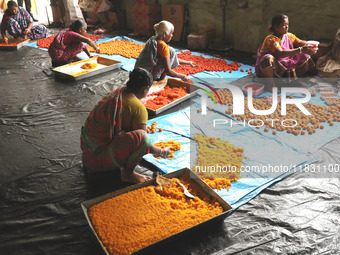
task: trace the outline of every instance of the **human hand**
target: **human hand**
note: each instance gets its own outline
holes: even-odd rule
[[[181,78],[184,82],[188,81],[188,79],[189,79],[187,75],[183,75],[185,76]]]
[[[4,37],[5,44],[8,44],[8,38],[6,37]]]
[[[316,53],[317,52],[317,48],[307,45],[306,45],[302,47],[302,53],[312,55]]]
[[[99,54],[100,52],[100,48],[98,47],[97,46],[95,50],[97,51],[95,52]]]
[[[26,34],[27,35],[30,31],[27,27],[23,32],[23,34]]]
[[[199,66],[193,63],[195,62],[191,61],[190,61],[189,64],[191,67],[197,67]]]
[[[162,157],[165,157],[171,154],[171,148],[169,147],[164,147],[166,148],[162,148],[160,154]]]

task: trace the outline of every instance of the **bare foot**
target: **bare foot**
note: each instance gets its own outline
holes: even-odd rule
[[[121,180],[122,182],[137,183],[141,183],[149,180],[152,178],[149,176],[143,175],[138,173],[134,171],[130,175],[122,171],[121,176]]]

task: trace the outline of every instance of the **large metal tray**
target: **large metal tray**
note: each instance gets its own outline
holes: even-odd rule
[[[208,225],[221,221],[225,219],[232,208],[228,203],[224,200],[212,189],[193,172],[189,168],[184,168],[168,174],[163,175],[164,177],[171,178],[179,178],[185,174],[189,174],[191,181],[199,186],[208,198],[215,199],[221,205],[223,209],[222,213],[201,223],[191,227],[178,233],[163,239],[148,246],[134,252],[133,254],[143,254],[149,252],[166,243],[171,242],[181,237],[198,230]],[[99,197],[80,203],[88,223],[93,233],[106,255],[111,255],[102,242],[95,230],[88,214],[88,210],[93,206],[108,199],[115,197],[128,192],[152,185],[157,185],[155,179],[153,179],[146,182],[130,186],[120,190]]]
[[[156,87],[163,87],[167,85],[171,87],[186,87],[188,92],[188,94],[187,95],[172,102],[156,110],[151,109],[146,107],[148,111],[151,115],[157,115],[175,106],[188,99],[197,93],[198,89],[197,87],[192,84],[180,81],[180,80],[175,79],[171,78],[168,78],[161,81],[157,82],[156,81],[150,89],[149,93],[146,97],[142,99],[142,102],[146,102],[148,99],[148,95],[154,92],[154,91],[158,91]]]
[[[8,39],[8,45],[6,44],[4,39],[0,39],[0,50],[15,50],[19,49],[25,45],[28,44],[29,40],[30,39],[21,39],[17,38],[19,39]],[[14,45],[9,45],[11,44],[16,44]],[[6,45],[1,45],[4,44]]]
[[[121,63],[122,62],[111,59],[99,56],[95,56],[95,57],[75,62],[65,65],[54,68],[53,70],[57,76],[63,79],[66,79],[75,81],[87,78],[113,70],[118,68],[121,64]],[[89,72],[76,76],[74,75],[82,71],[86,71],[84,69],[80,68],[84,63],[97,63],[98,66],[95,68],[90,70]]]

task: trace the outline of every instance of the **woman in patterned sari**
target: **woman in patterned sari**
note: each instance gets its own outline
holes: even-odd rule
[[[154,29],[157,35],[151,37],[146,43],[143,49],[137,58],[136,62],[135,67],[140,67],[144,68],[150,72],[153,76],[153,80],[159,80],[164,79],[166,75],[173,77],[177,77],[182,79],[183,81],[187,81],[188,77],[185,75],[177,72],[173,70],[173,69],[181,64],[191,65],[192,67],[196,67],[192,61],[188,61],[184,60],[178,58],[176,53],[174,49],[166,44],[171,41],[174,31],[174,27],[172,23],[164,20],[154,25]]]
[[[3,38],[8,41],[6,35],[6,31],[15,38],[22,37],[26,39],[28,38],[32,40],[40,39],[45,38],[47,34],[47,30],[45,26],[38,24],[33,26],[33,19],[27,11],[23,7],[18,7],[17,3],[13,1],[9,1],[7,4],[7,8],[2,19],[1,26],[1,33]]]
[[[143,182],[150,179],[150,177],[134,172],[135,168],[145,154],[150,153],[166,156],[170,154],[170,148],[159,148],[151,144],[150,139],[146,131],[146,125],[148,117],[147,110],[140,100],[146,96],[153,81],[151,74],[143,68],[136,68],[129,74],[129,80],[125,86],[119,89],[114,90],[101,100],[96,105],[89,115],[81,130],[81,144],[83,163],[85,169],[87,173],[94,173],[121,170],[121,180],[125,182],[138,183]]]
[[[269,29],[273,34],[267,36],[257,52],[257,59],[255,67],[256,75],[262,78],[269,78],[270,82],[269,87],[275,86],[273,78],[276,77],[291,77],[296,78],[304,74],[315,66],[310,56],[316,52],[307,45],[307,42],[298,38],[293,34],[288,32],[289,21],[287,15],[280,14],[273,16],[271,25]]]
[[[83,51],[90,57],[92,57],[87,47],[84,43],[86,43],[91,46],[96,50],[96,53],[100,53],[100,49],[97,47],[93,41],[85,36],[87,29],[87,24],[81,20],[76,20],[69,26],[71,27],[62,30],[57,34],[52,42],[49,47],[48,52],[52,60],[52,66],[55,67],[67,64],[74,61],[81,60],[76,56]]]

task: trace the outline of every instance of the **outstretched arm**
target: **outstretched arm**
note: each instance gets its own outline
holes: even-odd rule
[[[4,22],[2,22],[0,27],[1,31],[1,34],[4,39],[5,39],[6,43],[8,43],[8,40],[6,36],[6,27]]]
[[[164,156],[166,156],[170,154],[171,152],[170,147],[160,148],[152,144],[150,148],[150,153],[159,155]],[[147,128],[146,124],[139,123],[139,124],[134,125],[133,129],[136,130],[141,129],[145,131],[147,130]]]
[[[179,73],[175,71],[171,68],[170,60],[170,56],[166,57],[163,57],[163,58],[165,65],[165,70],[166,74],[172,77],[176,77],[180,78],[184,81],[187,81],[188,79],[187,75]]]
[[[281,50],[283,49],[279,48],[281,49],[276,49],[275,53],[274,51],[274,56],[278,58],[283,58],[296,55],[296,54],[301,53],[312,55],[316,53],[306,45],[296,48],[292,49]]]
[[[100,53],[100,51],[99,46],[98,48],[92,40],[81,35],[79,35],[77,36],[77,40],[78,42],[82,42],[86,43],[95,49],[96,53]]]
[[[194,62],[193,61],[189,61],[181,59],[178,59],[180,64],[190,65],[192,67],[198,67],[198,65],[194,64]]]

